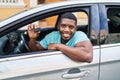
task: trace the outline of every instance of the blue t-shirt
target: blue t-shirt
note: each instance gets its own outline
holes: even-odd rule
[[[53,32],[52,32],[45,36],[45,38],[40,41],[41,46],[45,49],[47,49],[49,44],[52,43],[61,43],[61,36],[59,31],[55,31]],[[76,31],[78,32],[75,32],[73,36],[65,45],[73,47],[77,44],[76,43],[83,41],[89,40],[87,36],[84,32],[80,31]]]

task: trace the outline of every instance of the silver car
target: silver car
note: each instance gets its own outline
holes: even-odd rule
[[[93,0],[78,0],[74,1],[65,1],[56,3],[46,4],[41,5],[34,8],[23,11],[0,22],[0,79],[3,80],[120,80],[120,26],[120,0],[107,0],[103,1]],[[40,37],[36,40],[39,41],[45,37],[45,35],[51,32],[56,30],[56,27],[60,14],[65,12],[73,12],[76,16],[78,20],[77,24],[78,28],[78,30],[84,31],[92,42],[94,51],[93,54],[93,60],[91,63],[83,62],[78,62],[73,60],[66,56],[60,51],[55,51],[49,50],[34,52],[30,52],[28,45],[29,38],[28,37],[27,30],[27,26],[31,23],[38,23],[43,26],[48,23],[44,23],[44,20],[51,19],[51,23],[55,22],[54,26],[49,25],[51,26],[43,27],[41,30]],[[56,20],[54,21],[52,20],[53,16]]]

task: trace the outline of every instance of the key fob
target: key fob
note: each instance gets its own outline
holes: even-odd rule
[[[34,32],[40,32],[41,30],[41,28],[36,28],[35,27]]]

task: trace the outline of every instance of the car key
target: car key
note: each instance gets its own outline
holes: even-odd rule
[[[41,30],[41,28],[36,28],[35,27],[34,32],[40,32]]]

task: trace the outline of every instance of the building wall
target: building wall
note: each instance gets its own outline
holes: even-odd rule
[[[12,8],[8,8],[10,7],[4,8],[5,7],[1,8],[0,6],[0,21],[15,14],[28,8],[29,8],[29,0],[24,0],[25,5],[26,3],[25,7],[17,8],[13,8],[15,7]]]

